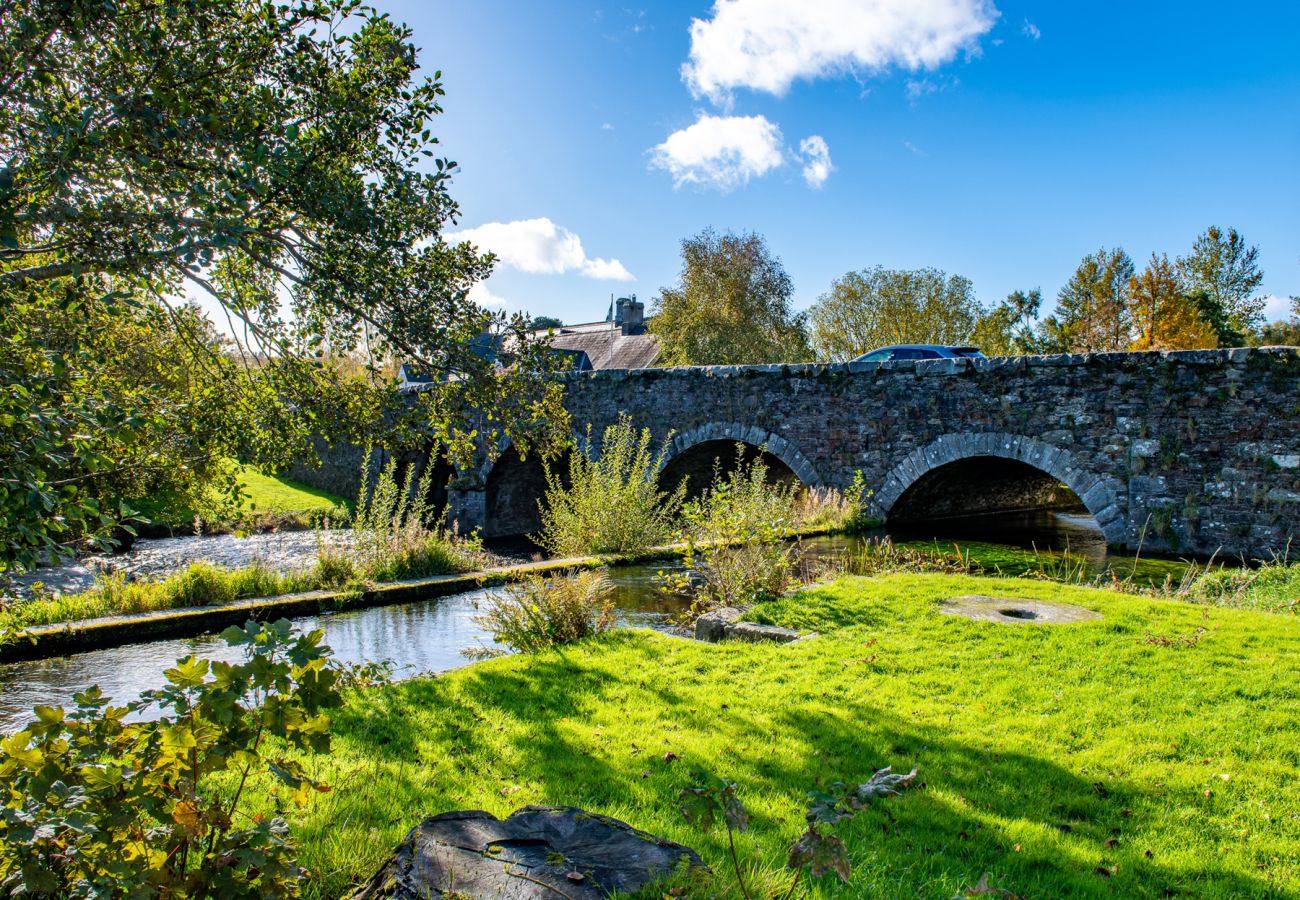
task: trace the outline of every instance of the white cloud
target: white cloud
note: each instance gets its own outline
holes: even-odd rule
[[[1286,321],[1292,316],[1292,298],[1275,295],[1266,295],[1263,313],[1266,322]]]
[[[1022,28],[1022,33],[1027,37],[1036,41],[1040,39],[1041,35],[1041,31],[1039,27],[1032,23],[1027,19],[1025,19]]]
[[[893,66],[913,71],[933,69],[952,60],[962,50],[973,50],[979,37],[991,28],[999,15],[991,0],[819,0],[809,3],[792,3],[787,0],[715,0],[710,19],[692,20],[690,58],[682,67],[682,77],[696,96],[706,96],[718,103],[728,103],[731,91],[741,87],[781,95],[796,81],[849,72],[878,72]]]
[[[651,165],[669,171],[676,187],[691,184],[728,191],[747,183],[751,177],[759,177],[784,164],[783,138],[779,127],[762,115],[745,117],[732,116],[722,117],[700,114],[694,124],[673,133],[661,144],[651,149]]]
[[[507,304],[506,299],[492,293],[487,286],[486,282],[478,282],[468,291],[468,299],[487,309],[504,309]]]
[[[834,169],[826,141],[820,135],[813,135],[803,139],[800,143],[800,151],[806,161],[802,171],[803,176],[807,184],[814,189],[821,187]]]
[[[633,276],[618,259],[588,258],[579,236],[546,217],[502,223],[490,223],[448,235],[448,240],[469,241],[481,249],[494,253],[503,264],[527,273],[540,274],[561,274],[575,272],[591,278],[624,281],[633,280]]]

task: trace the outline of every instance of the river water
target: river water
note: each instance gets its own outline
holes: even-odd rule
[[[344,662],[391,661],[397,678],[444,671],[467,663],[463,651],[493,643],[473,619],[489,591],[481,590],[436,599],[327,614],[294,621],[302,629],[322,628],[335,656]],[[15,731],[27,720],[34,705],[69,705],[73,694],[95,683],[119,704],[163,683],[162,670],[189,654],[233,661],[242,657],[242,649],[227,647],[220,638],[211,635],[193,638],[169,639],[36,661],[0,665],[0,734]],[[930,540],[943,544],[973,540],[1044,551],[1068,551],[1100,566],[1108,561],[1104,540],[1091,518],[1043,512],[954,521],[920,530],[890,534],[896,540]],[[663,564],[612,568],[619,625],[668,629],[670,617],[684,606],[682,601],[665,596],[654,583],[655,572],[673,566]],[[858,538],[817,538],[804,542],[808,551],[823,557],[848,551]]]

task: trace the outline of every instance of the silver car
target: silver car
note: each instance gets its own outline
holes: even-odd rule
[[[980,358],[984,356],[978,348],[966,346],[950,346],[927,344],[899,344],[876,349],[855,358],[853,362],[883,362],[897,360],[916,360],[970,358]]]

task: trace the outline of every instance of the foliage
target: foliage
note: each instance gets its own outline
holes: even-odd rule
[[[82,302],[53,290],[35,291],[6,302],[0,288],[0,311],[6,324],[0,342],[0,474],[0,575],[31,568],[43,555],[66,556],[81,545],[101,549],[112,546],[111,529],[126,521],[125,531],[133,534],[136,511],[154,496],[166,495],[182,505],[232,508],[239,500],[238,483],[228,457],[256,453],[256,438],[248,433],[258,424],[288,449],[295,445],[291,435],[256,411],[268,404],[266,385],[223,358],[215,335],[195,307],[168,310],[155,303],[130,304],[128,297],[111,306]],[[205,358],[191,365],[177,365],[197,352]]]
[[[1135,273],[1131,258],[1120,247],[1113,250],[1102,248],[1095,253],[1086,255],[1058,295],[1056,312],[1041,324],[1040,338],[1043,348],[1049,352],[1118,351],[1127,349],[1131,339],[1130,286]]]
[[[810,310],[811,341],[818,358],[839,361],[847,360],[881,346],[900,343],[963,344],[970,340],[983,311],[977,301],[970,280],[960,275],[948,276],[939,269],[893,270],[877,267],[848,273],[835,281]]]
[[[756,233],[722,234],[709,229],[682,241],[682,268],[677,286],[663,288],[654,302],[649,328],[660,342],[659,366],[756,364],[805,361],[810,358],[802,315],[792,311],[792,282],[778,258],[771,254],[764,239]]]
[[[410,467],[399,479],[396,458],[392,456],[371,482],[372,451],[365,454],[361,468],[361,484],[353,518],[353,561],[361,577],[374,582],[385,582],[468,570],[482,566],[485,558],[478,535],[461,536],[455,523],[449,528],[443,521],[445,511],[436,509],[430,504],[432,467],[427,467],[417,480],[415,467]]]
[[[421,79],[409,28],[354,0],[198,0],[177,6],[130,0],[110,5],[84,0],[15,0],[5,6],[0,58],[9,62],[0,78],[0,318],[0,423],[9,438],[0,454],[1,565],[27,567],[42,553],[83,538],[101,543],[133,510],[97,487],[111,477],[126,485],[169,477],[191,492],[206,479],[205,463],[231,455],[266,465],[302,447],[307,434],[353,435],[391,424],[394,440],[415,427],[443,442],[458,459],[469,455],[474,429],[544,443],[568,431],[550,354],[524,336],[524,320],[490,316],[468,298],[471,287],[490,273],[492,258],[440,237],[458,213],[447,189],[455,163],[433,157],[430,124],[444,93],[437,75]],[[385,419],[383,406],[395,400],[389,386],[346,378],[324,361],[359,352],[372,360],[400,354],[439,376],[402,422]],[[145,366],[138,381],[98,378],[134,352],[138,342],[118,331],[139,316],[167,321],[178,350],[171,374],[194,381],[190,389]],[[212,297],[239,344],[216,351],[209,325],[180,305],[186,292]],[[507,333],[509,353],[489,360],[471,351],[470,341],[489,328]],[[34,323],[42,317],[63,322],[70,337],[47,334]],[[246,420],[233,433],[248,446],[232,447],[229,422],[236,412]],[[495,410],[491,421],[471,422],[474,409]]]
[[[659,573],[657,577],[667,590],[693,601],[685,617],[690,620],[709,609],[726,606],[743,606],[780,596],[794,584],[798,576],[799,546],[789,541],[796,528],[795,514],[799,485],[795,482],[781,484],[771,480],[762,455],[746,460],[743,445],[737,445],[737,465],[723,478],[716,467],[712,482],[698,498],[685,504],[682,511],[684,547],[681,572]]]
[[[341,703],[320,630],[300,635],[284,620],[271,625],[250,624],[222,633],[229,644],[245,647],[245,661],[234,664],[187,657],[165,672],[168,685],[119,708],[93,686],[75,696],[75,710],[37,706],[34,721],[0,743],[0,835],[0,876],[7,893],[36,895],[201,897],[206,896],[297,897],[304,873],[296,861],[296,848],[284,818],[248,814],[244,787],[269,775],[300,804],[327,786],[308,777],[301,762],[279,750],[326,754],[330,748],[330,709]],[[216,783],[233,774],[234,791],[221,791]],[[152,714],[151,721],[124,721],[129,714]]]
[[[859,469],[849,486],[842,491],[832,487],[812,488],[796,491],[793,498],[792,519],[802,532],[824,530],[838,533],[857,534],[879,526],[879,520],[869,516],[867,510],[867,502],[874,492],[866,487],[865,476]]]
[[[502,817],[523,805],[571,805],[615,816],[655,835],[694,847],[716,874],[706,893],[722,898],[740,897],[721,821],[707,835],[683,819],[675,801],[693,769],[709,768],[738,783],[750,826],[735,840],[754,897],[779,898],[788,888],[787,853],[808,809],[805,788],[867,781],[883,759],[903,773],[919,762],[923,772],[901,802],[875,803],[833,829],[851,851],[851,883],[803,878],[796,898],[951,898],[991,871],[990,882],[1024,897],[1155,898],[1167,892],[1210,900],[1295,893],[1300,887],[1300,788],[1289,727],[1300,688],[1300,654],[1293,617],[1209,607],[1211,631],[1193,648],[1170,649],[1146,644],[1143,635],[1194,633],[1208,607],[1026,579],[935,575],[888,575],[820,585],[754,609],[778,624],[822,636],[785,648],[739,642],[700,644],[644,629],[619,629],[550,654],[505,658],[360,694],[334,717],[335,748],[317,774],[337,789],[291,817],[304,865],[317,874],[303,890],[315,898],[347,896],[388,858],[423,810],[483,809]],[[1004,626],[937,614],[944,599],[972,594],[1079,604],[1103,613],[1103,621],[1060,626]],[[1109,878],[1094,873],[1100,865],[1118,868]]]
[[[475,622],[489,631],[495,642],[518,652],[534,653],[554,646],[571,643],[608,630],[614,625],[612,598],[613,586],[604,568],[569,572],[551,577],[527,575],[520,580],[506,584],[501,590],[491,593],[485,601],[486,610],[475,617]],[[468,657],[485,658],[503,654],[503,649],[485,647],[464,651]]]
[[[872,800],[897,795],[915,779],[917,768],[906,775],[891,774],[891,766],[875,771],[867,783],[851,786],[836,782],[823,791],[810,791],[805,832],[796,838],[789,851],[787,867],[797,873],[784,897],[791,896],[804,869],[813,877],[820,877],[833,871],[846,883],[851,880],[851,867],[847,850],[842,840],[824,832],[829,828],[851,819]],[[683,789],[681,812],[686,819],[706,833],[712,829],[715,820],[721,819],[727,827],[729,850],[738,884],[744,897],[751,898],[735,845],[734,832],[744,833],[748,827],[749,814],[737,795],[737,783],[701,770],[694,773],[692,786]]]
[[[1171,350],[1212,348],[1218,346],[1218,335],[1209,321],[1204,317],[1196,300],[1183,292],[1174,268],[1166,256],[1153,254],[1151,260],[1143,272],[1132,279],[1129,290],[1135,338],[1131,350]]]
[[[541,530],[536,541],[557,557],[633,553],[668,542],[673,533],[674,518],[685,496],[685,484],[670,493],[659,490],[658,474],[668,453],[667,441],[652,455],[650,430],[637,431],[626,415],[605,429],[598,447],[593,442],[589,424],[584,447],[570,454],[567,474],[557,472],[544,462],[547,487],[541,507]]]
[[[987,356],[1018,355],[1039,352],[1039,341],[1034,332],[1042,302],[1041,289],[1035,288],[1027,292],[1020,290],[1012,292],[1002,303],[981,313],[976,322],[970,343],[981,349]]]
[[[563,324],[560,319],[552,316],[537,316],[529,319],[529,328],[533,330],[545,330],[552,329],[557,330],[561,328]]]
[[[1222,229],[1212,226],[1196,238],[1190,255],[1177,260],[1178,275],[1186,293],[1203,292],[1210,308],[1217,312],[1222,321],[1219,339],[1228,345],[1239,345],[1244,334],[1263,322],[1264,297],[1256,293],[1263,280],[1263,273],[1258,264],[1258,248],[1247,244],[1235,228]]]

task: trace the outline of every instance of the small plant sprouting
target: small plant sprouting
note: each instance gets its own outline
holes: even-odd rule
[[[792,897],[805,869],[815,878],[834,872],[846,883],[850,880],[851,870],[847,849],[842,840],[827,831],[840,823],[851,819],[874,800],[897,795],[914,781],[918,771],[915,766],[908,774],[895,774],[889,766],[875,772],[867,782],[855,785],[836,782],[825,791],[813,791],[808,794],[807,829],[793,841],[786,866],[796,873],[782,899]],[[738,796],[736,783],[701,770],[695,773],[693,785],[683,789],[681,811],[687,820],[707,833],[720,818],[727,826],[729,851],[742,895],[749,900],[752,896],[744,878],[734,838],[735,832],[745,832],[748,826],[748,813]]]

